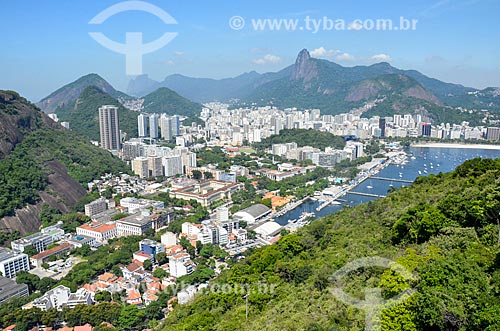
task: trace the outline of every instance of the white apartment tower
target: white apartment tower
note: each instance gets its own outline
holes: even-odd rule
[[[142,114],[141,113],[138,117],[138,136],[142,138],[145,137],[147,137],[149,134],[149,120],[148,115]]]
[[[102,148],[109,150],[120,150],[120,145],[121,139],[120,135],[119,122],[118,107],[111,105],[104,105],[99,108],[99,115],[100,137],[100,143]]]
[[[152,114],[151,116],[150,114],[149,120],[150,138],[155,139],[157,139],[159,136],[159,116],[156,114]]]

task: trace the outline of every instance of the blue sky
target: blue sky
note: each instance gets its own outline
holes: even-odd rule
[[[385,59],[394,66],[405,69],[416,69],[432,77],[473,87],[500,86],[500,45],[497,40],[500,33],[500,0],[433,0],[411,1],[394,0],[362,1],[312,0],[305,1],[277,0],[216,0],[212,1],[192,0],[152,0],[148,2],[161,8],[177,20],[178,25],[166,25],[158,18],[148,13],[137,11],[124,12],[111,17],[100,26],[92,26],[87,23],[97,14],[120,0],[50,0],[38,1],[16,0],[4,5],[0,27],[2,34],[0,54],[0,89],[10,89],[18,91],[32,101],[37,101],[63,85],[91,72],[98,73],[118,89],[125,90],[129,79],[125,71],[125,56],[106,49],[91,38],[88,33],[98,31],[118,42],[125,42],[125,32],[143,32],[144,42],[154,41],[165,32],[177,32],[178,36],[161,50],[143,56],[143,71],[153,79],[161,80],[169,74],[180,73],[188,76],[219,78],[235,76],[253,70],[260,72],[277,71],[293,63],[301,48],[308,48],[316,56],[326,58],[346,66],[369,64]],[[345,20],[390,18],[399,23],[400,16],[418,20],[416,31],[320,31],[314,33],[305,29],[294,31],[253,31],[251,19],[297,19],[302,24],[307,16],[314,19],[328,18]],[[245,18],[246,26],[237,32],[229,27],[230,18],[237,15]]]

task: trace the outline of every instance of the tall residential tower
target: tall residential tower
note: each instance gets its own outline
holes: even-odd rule
[[[100,135],[100,139],[101,147],[110,150],[120,150],[120,145],[121,139],[120,135],[119,122],[118,107],[111,105],[104,105],[99,108],[99,117]]]

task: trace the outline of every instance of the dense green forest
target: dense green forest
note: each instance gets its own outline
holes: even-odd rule
[[[332,147],[338,149],[342,149],[345,145],[344,139],[327,132],[323,132],[310,129],[284,129],[277,135],[273,135],[264,139],[259,143],[255,143],[253,147],[260,149],[270,148],[274,144],[279,144],[295,142],[297,143],[298,147],[311,146],[323,150],[327,147]]]
[[[500,201],[500,160],[487,160],[475,159],[466,162],[451,173],[419,177],[412,186],[394,191],[385,198],[342,211],[312,223],[297,233],[284,236],[277,244],[258,249],[246,259],[223,272],[213,283],[222,284],[251,284],[248,298],[249,318],[245,322],[245,299],[242,293],[212,292],[198,296],[194,303],[177,307],[166,320],[163,330],[363,330],[365,326],[364,312],[340,302],[333,296],[331,288],[340,286],[352,297],[364,300],[364,288],[382,288],[382,294],[386,299],[411,287],[416,292],[399,304],[381,311],[380,330],[500,330],[500,251],[498,246]],[[396,261],[414,274],[412,279],[406,280],[392,270],[366,266],[346,275],[340,281],[332,282],[330,276],[347,263],[360,258],[376,256]],[[272,284],[275,290],[258,293],[259,284]]]

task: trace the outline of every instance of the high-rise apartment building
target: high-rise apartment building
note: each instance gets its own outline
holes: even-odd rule
[[[153,139],[157,139],[159,136],[159,116],[156,114],[152,114],[149,118],[149,122],[150,138]]]
[[[99,108],[99,115],[100,137],[100,143],[102,148],[109,150],[119,150],[121,141],[119,125],[119,120],[118,107],[111,105],[104,105]]]
[[[487,129],[486,138],[487,140],[494,141],[499,141],[500,139],[500,128],[496,127],[488,127]]]
[[[138,136],[142,138],[145,137],[147,137],[149,134],[149,119],[148,115],[142,114],[141,113],[138,117]]]

